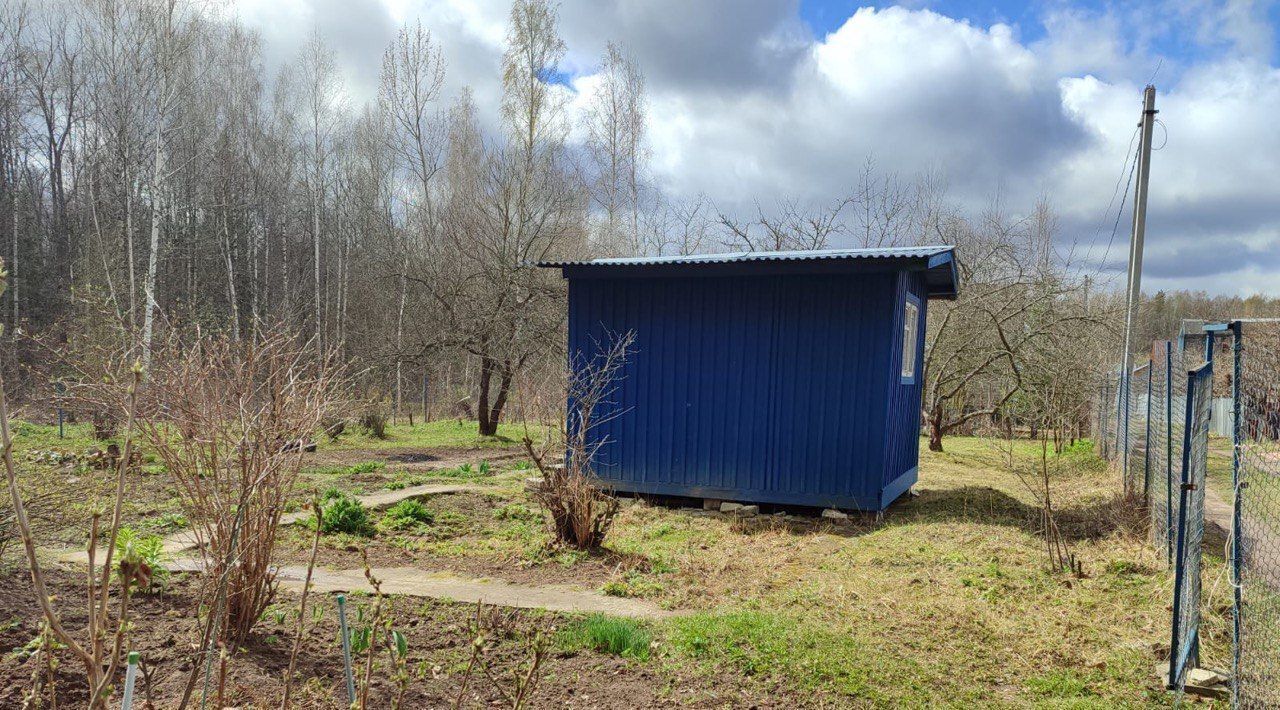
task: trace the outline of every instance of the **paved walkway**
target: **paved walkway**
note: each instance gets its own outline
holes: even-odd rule
[[[374,568],[370,571],[379,582],[385,594],[419,597],[469,603],[482,602],[492,605],[573,613],[598,613],[615,616],[651,619],[665,618],[679,613],[665,610],[650,601],[606,596],[599,592],[571,585],[528,585],[512,583],[499,579],[462,577],[446,572],[437,572],[407,567]],[[372,593],[373,589],[366,579],[363,569],[336,570],[317,567],[312,574],[312,591],[329,593],[358,591]],[[282,589],[300,593],[306,576],[306,566],[286,566],[277,569],[277,579]],[[184,557],[172,561],[168,566],[172,571],[197,572],[204,566],[197,557]]]
[[[567,585],[520,585],[496,579],[476,579],[406,567],[373,569],[372,573],[379,581],[384,593],[472,603],[479,602],[508,607],[538,609],[560,612],[599,613],[616,616],[655,619],[674,614],[648,601],[606,596],[598,592]],[[485,488],[474,484],[444,484],[434,483],[375,493],[357,497],[365,506],[372,509],[386,508],[402,500],[424,496],[449,494]],[[311,589],[324,593],[359,591],[373,592],[362,569],[335,570],[317,567],[313,572]],[[204,566],[199,558],[188,554],[199,546],[192,531],[181,531],[164,538],[164,553],[170,560],[166,565],[173,571],[198,572]],[[285,565],[276,571],[281,588],[301,592],[306,574],[306,567]],[[87,550],[75,550],[59,555],[59,561],[76,564],[87,564]],[[282,516],[282,525],[294,524],[310,515],[307,510]]]
[[[476,490],[483,487],[470,484],[442,484],[437,483],[414,486],[392,491],[385,491],[357,497],[366,507],[375,510],[386,508],[402,500],[424,496],[448,494]],[[163,551],[166,556],[177,557],[198,547],[198,541],[195,533],[189,530],[184,530],[163,537]],[[59,555],[58,560],[66,562],[84,564],[88,561],[87,550],[72,550]],[[281,516],[281,525],[291,525],[312,515],[309,510],[305,509]]]

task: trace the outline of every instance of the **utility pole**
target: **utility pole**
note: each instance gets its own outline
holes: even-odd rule
[[[1125,408],[1123,449],[1120,453],[1125,456],[1125,481],[1126,491],[1128,486],[1127,463],[1127,450],[1129,443],[1128,418],[1127,413],[1130,393],[1129,380],[1131,373],[1131,354],[1133,330],[1141,295],[1141,278],[1151,154],[1151,143],[1156,112],[1155,105],[1156,88],[1150,84],[1145,87],[1144,93],[1139,161],[1137,167],[1137,183],[1134,199],[1132,233],[1130,244],[1128,267],[1127,302],[1120,383],[1123,389],[1121,395]]]

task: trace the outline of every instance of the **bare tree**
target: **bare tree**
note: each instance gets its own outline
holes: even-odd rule
[[[1025,388],[1029,367],[1038,351],[1060,338],[1082,337],[1104,321],[1078,307],[1082,284],[1066,277],[1071,271],[1052,256],[1052,222],[1046,220],[1047,206],[1028,219],[1010,220],[997,204],[975,225],[955,217],[941,229],[942,239],[957,246],[962,287],[956,301],[937,303],[929,320],[926,341],[922,404],[931,450],[941,450],[944,435],[969,422],[997,415]]]
[[[326,44],[318,30],[313,30],[298,62],[298,75],[301,80],[301,99],[305,107],[304,138],[308,153],[308,162],[305,177],[310,198],[313,286],[312,319],[317,344],[322,350],[325,342],[325,313],[322,289],[322,249],[323,235],[322,228],[326,197],[326,173],[338,124],[342,96],[332,49]]]
[[[718,211],[718,222],[723,231],[721,241],[724,246],[752,251],[817,250],[828,248],[832,239],[847,231],[841,217],[853,201],[852,197],[840,197],[825,207],[806,209],[793,200],[780,200],[773,212],[768,214],[757,201],[755,208],[756,216],[752,219],[739,219],[723,211]]]
[[[398,296],[394,342],[394,410],[397,416],[402,412],[405,318],[409,292],[407,275],[411,248],[407,236],[415,232],[427,239],[434,239],[439,227],[434,188],[436,177],[442,168],[442,121],[433,107],[438,100],[445,73],[445,63],[439,47],[434,44],[430,34],[418,23],[411,28],[403,28],[392,46],[387,49],[383,59],[380,99],[383,111],[389,115],[392,125],[392,142],[401,169],[414,178],[417,188],[409,202],[409,223],[401,232],[405,237],[399,245],[398,264]]]
[[[427,335],[422,345],[427,350],[445,347],[458,349],[479,361],[476,410],[481,435],[495,435],[516,378],[532,360],[557,348],[562,320],[559,280],[531,266],[538,261],[582,249],[584,239],[585,198],[565,155],[564,91],[549,82],[565,47],[556,30],[556,14],[548,2],[519,0],[513,7],[504,64],[504,112],[509,142],[490,149],[484,146],[468,103],[454,111],[450,134],[450,157],[446,166],[450,198],[440,244],[432,249],[412,279],[427,290],[442,322],[439,331]]]
[[[592,169],[591,190],[593,208],[603,211],[594,237],[598,247],[609,253],[633,255],[640,252],[640,181],[646,156],[645,141],[646,102],[644,78],[634,60],[627,56],[618,45],[609,42],[599,70],[600,82],[593,93],[586,115],[586,150]]]

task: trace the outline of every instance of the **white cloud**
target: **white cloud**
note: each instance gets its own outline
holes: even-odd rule
[[[1158,144],[1166,141],[1152,163],[1147,286],[1235,291],[1274,290],[1280,270],[1279,137],[1272,118],[1280,109],[1280,71],[1271,65],[1275,31],[1254,3],[1221,0],[1160,8],[1120,6],[1097,12],[1056,4],[1043,16],[1044,36],[1027,43],[1016,25],[980,26],[920,8],[860,9],[828,36],[816,39],[798,20],[796,0],[634,3],[626,1],[568,0],[560,8],[577,111],[584,110],[604,42],[615,39],[629,50],[649,78],[652,173],[662,189],[681,196],[704,192],[727,210],[787,197],[822,202],[852,187],[869,155],[881,170],[909,177],[924,170],[942,174],[954,198],[978,208],[997,191],[1014,210],[1046,194],[1063,216],[1065,239],[1105,245],[1115,214],[1104,216],[1139,118],[1141,86],[1160,64]],[[500,60],[509,4],[506,0],[360,0],[361,13],[376,17],[369,28],[355,29],[361,17],[339,10],[335,0],[240,0],[244,19],[264,32],[270,51],[293,54],[313,22],[331,33],[352,82],[370,84],[394,24],[420,19],[440,43],[448,62],[448,93],[471,85],[486,126],[498,123]],[[1128,222],[1122,221],[1111,262],[1124,258]],[[1185,41],[1188,46],[1173,59],[1156,51]],[[372,96],[372,84],[352,94]]]

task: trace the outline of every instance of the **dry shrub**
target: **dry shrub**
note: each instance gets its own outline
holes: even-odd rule
[[[607,342],[597,344],[595,354],[575,356],[571,361],[567,378],[567,418],[559,434],[566,453],[563,465],[548,463],[548,454],[556,438],[545,431],[540,445],[536,446],[527,432],[524,438],[524,446],[543,475],[543,480],[533,493],[535,499],[550,512],[556,541],[583,550],[596,549],[603,543],[619,507],[617,499],[604,490],[594,468],[595,455],[604,441],[593,434],[593,429],[621,413],[614,409],[600,413],[601,405],[609,405],[634,340],[634,332],[620,335],[611,334]]]
[[[257,342],[235,342],[225,337],[198,336],[184,346],[172,341],[155,354],[142,432],[176,482],[185,513],[200,544],[206,578],[200,598],[210,613],[210,632],[231,648],[243,642],[277,591],[271,556],[286,500],[295,483],[307,443],[333,409],[346,381],[333,353],[316,354],[314,347],[282,328],[267,329]]]
[[[384,441],[387,437],[387,427],[389,418],[384,406],[381,402],[369,402],[361,414],[359,420],[359,425],[368,436]]]

